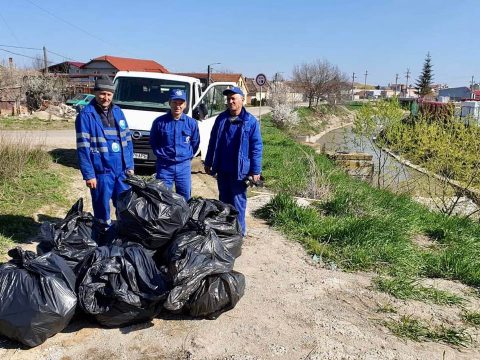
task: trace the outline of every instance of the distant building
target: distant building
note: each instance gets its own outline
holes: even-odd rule
[[[102,75],[107,75],[113,78],[118,71],[139,71],[150,72],[169,73],[169,71],[162,65],[152,60],[116,57],[107,55],[95,58],[83,65],[81,68],[83,74],[87,74],[95,78]]]
[[[232,73],[234,74],[226,73],[210,73],[210,83],[215,82],[232,82],[236,84],[240,88],[241,88],[245,95],[247,94],[247,90],[245,82],[245,77],[240,73]],[[206,88],[208,73],[177,73],[177,75],[180,75],[192,77],[199,79],[201,83],[203,88]]]
[[[68,61],[53,65],[48,68],[48,72],[56,76],[69,77],[72,94],[82,92],[93,92],[94,81],[99,77],[106,75],[113,79],[118,71],[137,71],[152,72],[169,73],[165,67],[158,63],[152,60],[125,58],[106,55],[92,59],[86,63]]]
[[[245,78],[245,80],[247,91],[247,99],[246,97],[247,104],[251,104],[254,99],[257,101],[264,100],[262,99],[267,99],[269,94],[271,85],[268,81],[262,87],[260,92],[260,86],[257,85],[254,78]]]
[[[455,87],[457,88],[453,88],[439,89],[438,94],[439,97],[448,97],[452,101],[461,101],[467,99],[471,99],[472,97],[472,92],[470,88],[468,87]]]
[[[86,63],[71,61],[66,61],[48,67],[48,72],[55,74],[58,76],[65,76],[71,79],[75,83],[80,83],[92,85],[95,79],[103,75],[108,75],[113,79],[117,72],[122,71],[143,71],[164,73],[168,74],[168,70],[162,65],[152,60],[124,58],[116,56],[104,55],[91,60]]]
[[[59,74],[67,74],[71,75],[76,74],[80,74],[81,70],[81,67],[86,63],[80,62],[78,62],[66,61],[61,63],[49,66],[48,68],[48,72],[50,73]]]

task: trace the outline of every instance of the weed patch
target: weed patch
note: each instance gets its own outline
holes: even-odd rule
[[[419,285],[417,280],[399,276],[394,278],[389,279],[382,277],[375,278],[373,282],[376,288],[381,291],[389,294],[397,298],[405,300],[417,300],[431,302],[440,305],[458,305],[464,303],[464,299],[461,297],[446,291],[436,289],[432,287],[426,287]]]
[[[440,342],[456,346],[466,346],[472,342],[471,336],[462,328],[449,327],[444,325],[436,326],[432,326],[410,316],[403,316],[398,320],[390,320],[385,322],[385,326],[397,336],[419,342],[428,341]]]
[[[0,161],[2,170],[0,178],[0,256],[4,255],[7,250],[15,243],[20,243],[25,241],[37,231],[38,225],[32,217],[36,211],[47,204],[60,204],[65,205],[65,190],[66,180],[59,171],[53,169],[51,156],[42,150],[31,146],[23,141],[16,143],[0,142]],[[8,157],[8,163],[3,157]]]
[[[462,315],[462,317],[463,321],[467,323],[476,327],[480,327],[480,312],[474,311],[465,311]]]

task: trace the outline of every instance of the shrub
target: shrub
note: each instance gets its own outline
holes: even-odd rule
[[[272,122],[277,126],[281,128],[288,128],[295,125],[299,124],[299,118],[297,113],[293,111],[292,107],[286,104],[280,104],[273,107],[272,112]]]

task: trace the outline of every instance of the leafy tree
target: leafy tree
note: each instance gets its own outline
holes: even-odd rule
[[[423,96],[430,94],[432,90],[432,86],[433,74],[432,69],[431,58],[430,53],[427,53],[424,63],[422,71],[415,85],[418,90],[417,93],[418,95]]]

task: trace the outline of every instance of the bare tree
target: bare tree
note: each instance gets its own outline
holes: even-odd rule
[[[348,89],[348,78],[345,74],[341,72],[338,66],[332,64],[326,60],[317,60],[312,63],[305,63],[294,67],[293,74],[293,80],[303,88],[304,94],[308,99],[310,108],[315,101],[316,106],[322,98],[328,99],[335,103],[340,94],[341,90]]]
[[[316,77],[314,65],[306,63],[302,63],[304,64],[294,66],[293,73],[292,72],[293,81],[297,83],[303,90],[304,94],[308,100],[309,104],[309,107],[311,107],[315,97],[315,75]]]
[[[37,54],[33,60],[32,59],[31,69],[35,70],[36,71],[40,71],[44,69],[44,62],[43,57]]]

